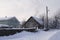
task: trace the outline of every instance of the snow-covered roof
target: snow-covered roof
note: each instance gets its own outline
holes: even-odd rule
[[[8,20],[14,17],[0,17],[0,20]]]
[[[42,19],[32,16],[38,23],[43,25],[43,23]]]

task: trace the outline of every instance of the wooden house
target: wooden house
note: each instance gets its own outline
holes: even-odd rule
[[[16,17],[2,17],[4,18],[0,18],[0,27],[9,27],[7,26],[12,27],[17,27],[21,24],[20,23],[17,19]]]
[[[31,16],[23,25],[24,28],[34,28],[43,29],[44,28],[43,23],[43,21],[36,17]]]

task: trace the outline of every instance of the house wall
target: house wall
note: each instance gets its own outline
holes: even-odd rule
[[[2,20],[1,22],[0,20],[0,24],[8,24],[8,21],[4,20]]]
[[[8,25],[12,26],[13,27],[18,27],[20,24],[17,19],[13,18],[14,19],[10,19]]]
[[[0,20],[0,24],[4,24],[14,27],[21,27],[18,25],[20,25],[19,21],[15,18],[11,18],[13,19],[5,20]]]

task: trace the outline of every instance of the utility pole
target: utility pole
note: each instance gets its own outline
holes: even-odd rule
[[[46,5],[46,11],[44,19],[44,30],[48,30],[49,29],[48,26],[48,7]]]

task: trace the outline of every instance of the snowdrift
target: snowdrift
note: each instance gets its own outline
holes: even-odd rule
[[[52,36],[58,32],[57,30],[52,30],[46,31],[38,30],[38,32],[31,32],[23,31],[19,33],[17,33],[14,35],[7,36],[1,37],[0,36],[0,40],[47,40],[52,37]]]

